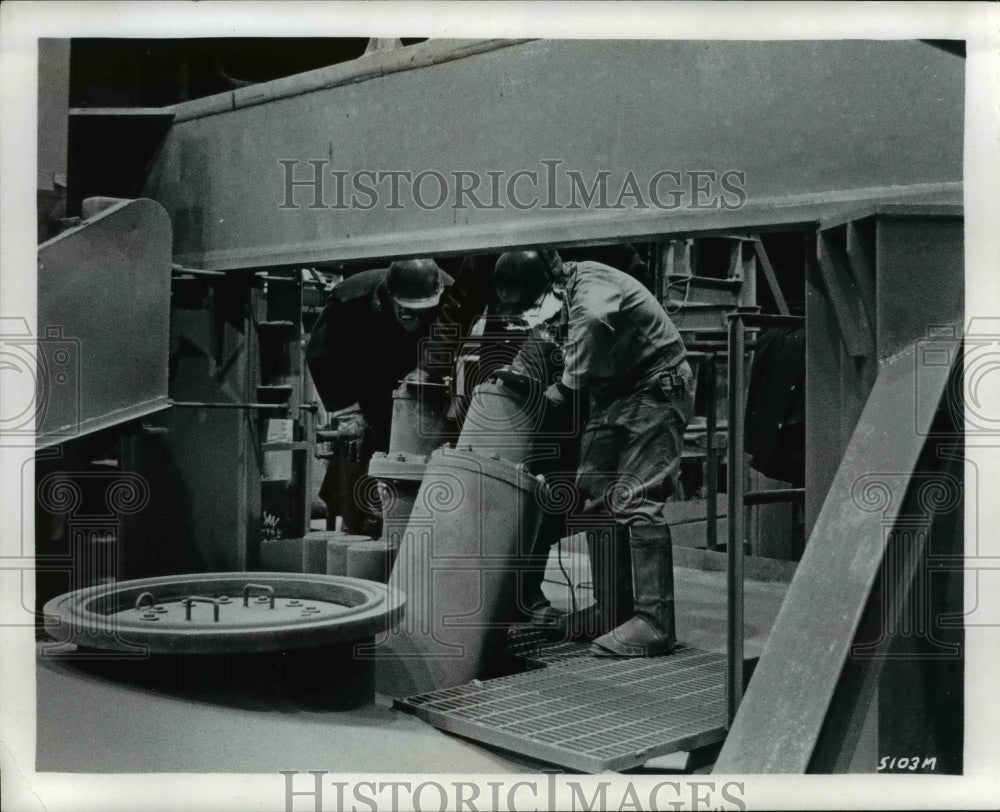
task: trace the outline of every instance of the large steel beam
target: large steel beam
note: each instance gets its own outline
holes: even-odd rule
[[[830,41],[790,42],[592,41],[430,42],[176,106],[173,124],[149,176],[145,192],[168,208],[177,233],[175,260],[191,268],[234,269],[408,255],[494,250],[541,242],[558,243],[809,222],[849,201],[917,194],[958,194],[962,174],[963,60],[920,42]],[[382,197],[370,208],[366,194],[338,205],[334,172],[364,172],[440,172],[453,192],[459,184],[451,172],[471,172],[483,183],[476,194],[486,208],[448,193],[440,206],[415,204],[404,180],[399,205],[388,206],[390,179],[372,180]],[[604,171],[608,187],[606,205],[571,205],[571,171],[590,189]],[[649,181],[661,172],[679,172],[680,183],[660,175],[658,199],[674,208],[656,208],[648,192]],[[746,196],[722,194],[721,175],[740,172]],[[515,191],[522,208],[509,200],[505,184],[519,171],[538,172],[537,186],[522,176]],[[638,182],[646,209],[619,195],[630,172]],[[436,202],[439,182],[429,174],[421,186],[425,203]],[[500,205],[493,206],[489,173],[501,173]],[[694,194],[691,171],[714,173],[700,176],[711,192]],[[323,189],[286,183],[312,179],[315,170]],[[549,195],[550,170],[559,190]],[[676,204],[668,190],[685,190]]]

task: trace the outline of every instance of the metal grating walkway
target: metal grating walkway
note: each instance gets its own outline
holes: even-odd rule
[[[529,667],[540,668],[559,663],[572,658],[589,657],[590,644],[562,640],[547,629],[526,624],[512,626],[508,629],[505,655],[523,660]]]
[[[681,645],[669,656],[644,659],[603,659],[586,655],[589,646],[569,642],[547,646],[524,640],[517,644],[533,647],[518,655],[546,666],[532,671],[399,699],[394,704],[443,730],[536,759],[583,772],[615,771],[638,766],[654,757],[717,743],[725,738],[725,656]]]

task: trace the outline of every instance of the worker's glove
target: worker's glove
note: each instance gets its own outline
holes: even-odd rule
[[[492,377],[510,387],[515,389],[524,390],[529,390],[533,382],[537,385],[538,381],[527,374],[523,368],[518,369],[513,366],[505,366],[497,369],[492,372]]]
[[[357,438],[348,440],[346,447],[346,456],[349,461],[354,462],[361,462],[364,458],[365,445],[363,438]]]
[[[565,406],[572,391],[559,380],[548,387],[544,393],[545,400],[552,406],[557,408],[561,408]]]
[[[336,429],[340,437],[346,439],[354,439],[359,440],[364,437],[367,428],[367,424],[362,414],[358,413],[353,413],[338,418]]]
[[[342,442],[341,448],[343,453],[349,461],[356,462],[363,460],[365,442],[365,436],[369,426],[361,413],[351,413],[338,419],[338,425],[337,429]]]
[[[416,368],[407,374],[403,379],[403,383],[427,383],[432,381],[431,375],[424,370],[419,368]]]

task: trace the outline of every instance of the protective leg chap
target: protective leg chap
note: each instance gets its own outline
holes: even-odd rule
[[[633,525],[631,532],[632,573],[635,599],[635,612],[633,616],[594,641],[591,650],[596,656],[647,657],[669,653],[676,645],[674,594],[671,537],[669,527],[664,524]]]

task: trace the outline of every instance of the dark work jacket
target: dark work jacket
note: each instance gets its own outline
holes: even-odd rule
[[[307,362],[317,391],[327,411],[338,410],[357,402],[372,431],[372,450],[387,450],[392,412],[392,393],[402,378],[417,367],[419,349],[430,330],[409,334],[399,324],[394,314],[391,300],[385,289],[386,269],[376,269],[353,275],[336,286],[312,331],[306,354]],[[452,278],[442,272],[441,277],[445,286],[451,286]]]
[[[750,466],[768,477],[801,486],[804,481],[805,420],[805,330],[770,329],[760,335],[751,369],[747,395],[744,450],[752,456]]]
[[[419,362],[420,368],[435,380],[440,380],[454,373],[454,366],[465,342],[471,338],[471,326],[489,305],[496,304],[492,272],[498,255],[471,255],[465,257],[456,272],[454,284],[446,288],[442,296],[440,311],[436,322],[432,327],[430,340],[424,344]]]

